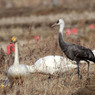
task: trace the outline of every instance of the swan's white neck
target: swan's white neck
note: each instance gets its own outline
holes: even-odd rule
[[[60,27],[59,31],[62,35],[63,37],[63,35],[64,23],[63,23],[59,25],[61,26]]]
[[[18,49],[18,45],[16,41],[15,46],[15,54],[14,65],[19,65],[19,60]]]

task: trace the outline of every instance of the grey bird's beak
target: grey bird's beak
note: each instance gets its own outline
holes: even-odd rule
[[[50,27],[53,27],[57,25],[57,23],[55,23]]]

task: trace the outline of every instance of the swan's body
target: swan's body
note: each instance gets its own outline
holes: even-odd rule
[[[94,55],[95,58],[95,50],[92,50],[92,51]]]
[[[18,65],[20,66],[15,66],[13,65],[9,68],[8,73],[8,78],[11,79],[15,78],[26,77],[28,74],[29,76],[29,71],[26,65],[22,64]]]
[[[66,59],[66,58],[61,57],[63,56],[54,56],[50,55],[52,56],[48,56],[41,58],[35,62],[35,64],[31,66],[27,66],[27,67],[31,73],[38,72],[48,74],[54,74],[56,72],[64,72],[68,70],[73,69],[77,67],[78,66],[74,64],[73,65],[71,61]]]

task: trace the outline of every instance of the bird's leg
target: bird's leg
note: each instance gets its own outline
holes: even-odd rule
[[[79,78],[79,62],[77,62],[77,66],[78,70],[77,75],[78,73],[78,80]]]
[[[12,88],[14,84],[14,81],[12,81],[10,87],[8,88]]]
[[[78,78],[79,80],[79,75],[81,80],[82,79],[82,75],[81,74],[80,76],[79,65],[79,60],[77,63],[78,70],[77,74],[78,72]]]
[[[88,64],[88,71],[87,78],[89,78],[89,61]]]
[[[87,80],[89,80],[89,64],[90,66],[89,61],[85,61],[88,63],[88,71],[87,76]]]

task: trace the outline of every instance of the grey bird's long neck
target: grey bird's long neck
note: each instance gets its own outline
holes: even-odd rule
[[[18,45],[16,41],[15,46],[15,54],[14,65],[19,65],[19,60],[18,49]]]
[[[60,25],[59,36],[59,44],[63,52],[66,50],[67,46],[66,42],[63,40],[63,32],[64,26],[62,25]]]

